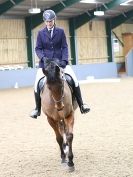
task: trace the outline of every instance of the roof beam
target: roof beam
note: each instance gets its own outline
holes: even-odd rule
[[[131,10],[129,11],[125,13],[124,12],[124,16],[123,14],[111,19],[110,20],[112,30],[114,28],[115,28],[128,20],[132,18],[133,18],[133,10]]]
[[[1,4],[0,5],[0,15],[1,15],[9,10],[9,9],[23,1],[25,0],[9,0]]]
[[[55,11],[55,13],[58,13],[64,9],[80,1],[81,0],[68,0],[64,1],[59,1],[61,2],[51,7],[51,9]],[[43,17],[42,19],[43,13],[42,11],[40,14],[34,15],[31,17],[26,17],[27,19],[32,20],[32,30],[34,28],[43,22]]]
[[[113,56],[112,43],[112,34],[111,36],[112,32],[111,29],[111,25],[109,21],[110,20],[105,20],[105,24],[107,39],[106,38],[107,44],[107,50],[108,58],[108,62],[112,62],[113,60]]]
[[[15,5],[15,2],[12,0],[9,1],[13,2],[11,3]]]
[[[85,12],[85,13],[74,18],[75,23],[75,27],[76,29],[83,25],[97,16],[94,15],[94,11],[95,11],[98,9],[96,8],[90,11]],[[100,10],[104,11],[108,11],[106,10],[111,9],[118,5],[119,5],[127,0],[112,0],[111,2],[104,4],[101,6],[100,5]]]
[[[76,64],[76,56],[77,58],[76,53],[76,48],[75,33],[75,25],[73,19],[69,20],[69,28],[70,42],[71,57],[72,60],[71,61],[72,64]]]
[[[28,65],[29,67],[33,67],[33,64],[32,59],[33,61],[32,52],[32,37],[31,22],[30,21],[25,19],[25,23],[26,37],[27,47],[27,51]]]

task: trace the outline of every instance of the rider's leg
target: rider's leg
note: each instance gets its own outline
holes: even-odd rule
[[[74,94],[75,96],[80,109],[81,113],[86,113],[90,111],[90,109],[87,104],[84,104],[82,99],[81,92],[79,85],[78,86],[74,88]]]
[[[36,106],[34,110],[32,110],[31,114],[30,112],[30,117],[34,118],[38,118],[36,117],[40,116],[41,112],[41,100],[39,92],[35,92],[34,90],[35,104]]]
[[[30,117],[34,118],[38,118],[36,117],[40,116],[41,112],[41,105],[40,90],[38,84],[41,78],[45,76],[44,75],[42,71],[42,68],[39,68],[37,72],[37,73],[35,81],[34,90],[35,102],[36,106],[34,110],[30,113]]]
[[[68,74],[73,78],[75,85],[74,90],[74,94],[75,96],[80,109],[81,113],[86,113],[90,111],[90,109],[87,104],[84,104],[82,99],[81,92],[78,81],[75,74],[72,69],[69,65],[67,65],[64,71],[64,72]]]

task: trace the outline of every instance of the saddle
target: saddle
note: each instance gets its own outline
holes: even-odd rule
[[[65,78],[69,87],[71,91],[72,94],[74,91],[75,84],[72,78],[69,74],[65,74]]]
[[[43,92],[43,91],[45,84],[45,76],[41,78],[38,83],[37,92],[39,93]]]
[[[74,91],[75,84],[74,81],[70,75],[65,73],[64,77],[65,75],[65,80],[66,80],[69,87],[71,91],[72,97],[73,102],[75,98],[73,93]],[[38,88],[39,94],[41,91],[42,93],[45,85],[45,84],[45,76],[41,78],[38,83]]]

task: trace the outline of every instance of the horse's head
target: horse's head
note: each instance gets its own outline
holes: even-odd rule
[[[58,64],[58,60],[54,59],[54,60],[49,59],[45,59],[44,64],[45,68],[44,66],[43,71],[44,74],[47,78],[47,83],[50,83],[48,84],[52,83],[52,84],[56,82],[60,83],[61,79],[62,81],[63,72],[61,68],[60,68]]]
[[[63,109],[64,105],[63,103],[64,91],[64,86],[63,71],[59,66],[57,62],[55,61],[57,60],[48,60],[50,59],[46,60],[44,64],[45,64],[45,69],[44,67],[43,72],[46,77],[46,84],[50,91],[53,99],[55,103],[55,108],[56,106],[57,110],[59,110]]]

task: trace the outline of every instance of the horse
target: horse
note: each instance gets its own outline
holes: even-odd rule
[[[63,69],[59,67],[58,63],[52,60],[48,60],[45,69],[43,67],[43,72],[46,78],[45,85],[41,94],[41,100],[42,110],[45,115],[46,115],[48,122],[53,129],[55,133],[57,142],[60,148],[61,156],[61,163],[63,164],[65,163],[68,168],[69,171],[74,171],[75,167],[74,166],[73,157],[74,157],[72,148],[73,136],[74,117],[74,113],[77,107],[76,101],[73,101],[72,97],[72,93],[70,88],[64,77]]]

